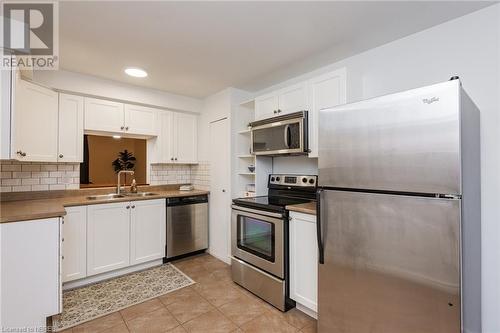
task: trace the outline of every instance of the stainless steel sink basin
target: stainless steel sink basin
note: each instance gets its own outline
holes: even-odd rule
[[[88,196],[87,199],[90,200],[109,200],[119,198],[124,198],[125,196],[121,194],[106,194],[102,195],[98,195]]]
[[[144,197],[158,195],[157,193],[149,192],[139,192],[135,193],[127,192],[122,194],[129,197]]]

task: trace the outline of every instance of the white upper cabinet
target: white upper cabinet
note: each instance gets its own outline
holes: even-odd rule
[[[346,103],[346,70],[343,68],[314,78],[308,81],[310,106],[309,113],[309,146],[310,152],[309,157],[318,157],[318,136],[319,110]]]
[[[59,130],[58,141],[58,162],[83,162],[83,142],[84,132],[83,128],[84,118],[84,98],[80,96],[59,93],[59,119],[58,126]]]
[[[155,109],[147,107],[135,105],[125,104],[124,109],[125,114],[124,117],[125,130],[127,133],[145,135],[156,135],[156,127],[157,115],[159,111]]]
[[[86,261],[87,257],[87,206],[78,206],[76,207],[65,207],[66,215],[64,216],[62,232],[63,237],[62,242],[62,281],[66,282],[79,279],[86,277],[87,263]]]
[[[307,88],[306,83],[300,83],[295,85],[285,88],[279,91],[278,98],[278,110],[277,114],[279,115],[301,111],[308,110],[309,108],[307,96]]]
[[[125,130],[124,119],[124,105],[121,103],[105,100],[85,97],[85,130],[112,132],[121,132]]]
[[[181,163],[190,164],[197,163],[197,116],[193,115],[166,111],[162,111],[159,115],[158,130],[158,136],[155,140],[151,158],[152,163]]]
[[[91,98],[85,98],[85,130],[90,131],[97,131],[138,135],[147,136],[155,136],[157,133],[156,129],[157,115],[160,110],[148,107],[129,104],[125,104],[106,100]]]
[[[278,108],[278,97],[274,91],[273,93],[261,96],[255,99],[255,115],[256,119],[264,119],[272,117],[276,115]]]
[[[16,81],[14,107],[12,118],[13,133],[12,141],[11,158],[23,161],[57,162],[58,128],[58,93],[50,89],[17,78]]]
[[[174,116],[173,140],[174,152],[174,161],[177,163],[197,163],[197,116],[189,114],[175,113]]]
[[[287,87],[283,88],[265,95],[260,96],[255,99],[255,114],[256,120],[263,119],[294,112],[308,110],[309,108],[307,89],[307,82],[303,82]]]
[[[166,233],[166,206],[165,199],[132,201],[130,211],[131,244],[130,245],[130,264],[133,265],[165,257]]]

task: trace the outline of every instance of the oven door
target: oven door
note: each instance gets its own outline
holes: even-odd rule
[[[307,149],[306,144],[306,140],[304,118],[294,118],[296,119],[291,119],[273,122],[252,127],[251,136],[251,145],[252,153],[256,155],[296,154],[305,153]]]
[[[261,269],[280,278],[284,279],[284,221],[281,214],[257,210],[233,205],[231,227],[231,251],[233,256]]]

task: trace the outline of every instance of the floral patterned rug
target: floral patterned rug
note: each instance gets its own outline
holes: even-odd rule
[[[76,289],[68,290],[63,292],[63,313],[53,317],[53,327],[56,331],[60,331],[72,327],[108,314],[162,295],[196,283],[194,281],[171,264],[167,263],[156,267],[114,278]]]

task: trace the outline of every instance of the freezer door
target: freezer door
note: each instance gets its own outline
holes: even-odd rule
[[[460,143],[459,98],[459,81],[455,80],[435,85],[320,111],[319,122],[319,185],[332,187],[370,189],[403,192],[460,194],[460,162],[459,147]]]
[[[400,333],[404,332],[449,333],[460,332],[460,311],[461,307],[460,276],[460,201],[456,200],[336,191],[324,191],[321,197],[322,236],[324,248],[324,264],[319,264],[319,315],[318,327],[320,333]]]

